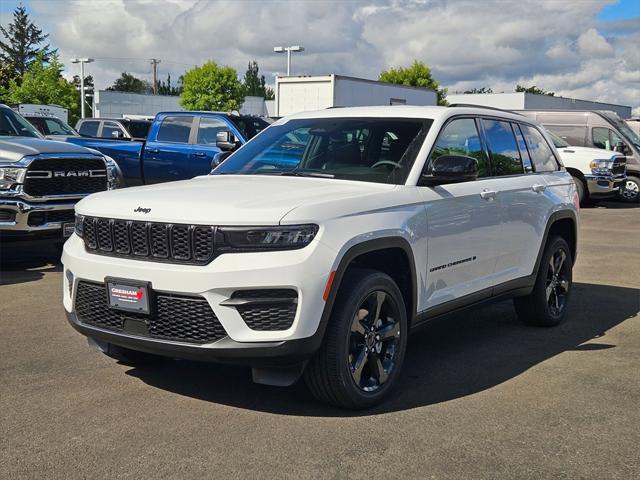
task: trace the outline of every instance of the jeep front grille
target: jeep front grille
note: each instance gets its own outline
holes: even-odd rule
[[[86,249],[91,252],[105,255],[163,262],[204,265],[212,261],[214,254],[214,239],[215,227],[211,226],[134,221],[104,218],[84,217],[83,224],[83,237]]]
[[[94,157],[95,158],[37,158],[30,163],[27,169],[24,185],[24,192],[28,195],[35,197],[44,197],[58,195],[83,195],[108,190],[106,165],[102,159]]]
[[[107,290],[104,284],[80,281],[76,287],[75,308],[79,322],[120,333],[130,333],[137,336],[199,344],[211,343],[227,336],[226,332],[208,303],[203,297],[160,293],[155,294],[155,305],[151,305],[153,314],[148,315],[139,313],[119,311],[108,307]],[[128,332],[128,323],[136,323],[136,331]]]

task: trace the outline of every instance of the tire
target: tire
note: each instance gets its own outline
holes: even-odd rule
[[[322,346],[310,362],[304,373],[305,382],[312,393],[321,402],[348,409],[365,409],[380,403],[393,389],[398,379],[406,351],[408,326],[406,311],[403,297],[396,283],[386,274],[371,270],[352,270],[346,274],[333,307]],[[379,315],[369,315],[375,310],[379,311]]]
[[[622,188],[619,195],[622,200],[628,203],[640,203],[640,178],[635,176],[627,176],[626,182],[624,188]]]
[[[514,298],[514,305],[518,316],[525,324],[548,327],[556,326],[565,318],[568,307],[572,289],[572,270],[573,262],[570,249],[567,243],[562,237],[554,236],[549,239],[542,257],[533,291],[527,296]]]
[[[580,206],[585,206],[588,201],[587,188],[584,181],[580,177],[572,176],[575,184],[579,200]]]

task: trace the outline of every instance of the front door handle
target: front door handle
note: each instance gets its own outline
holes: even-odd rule
[[[532,190],[537,193],[541,193],[545,191],[546,190],[546,186],[541,184],[535,184],[532,186]]]
[[[497,193],[496,191],[488,190],[484,189],[486,190],[482,190],[480,193],[481,198],[487,200],[491,200],[496,198]]]
[[[160,152],[159,149],[150,148],[146,148],[145,151],[149,153],[156,154]]]
[[[192,154],[196,157],[205,157],[206,155],[206,153],[202,152],[196,152]]]

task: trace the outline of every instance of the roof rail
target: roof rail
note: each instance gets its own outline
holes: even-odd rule
[[[455,103],[453,104],[449,104],[448,107],[455,107],[453,108],[462,107],[479,108],[510,113],[523,116],[520,113],[510,110],[487,106],[473,104],[459,103]]]

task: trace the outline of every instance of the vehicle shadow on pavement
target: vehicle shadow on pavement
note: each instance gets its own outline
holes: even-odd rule
[[[9,285],[23,283],[40,280],[46,272],[58,272],[62,271],[62,266],[60,262],[60,251],[52,246],[46,245],[42,245],[35,247],[30,247],[19,245],[0,245],[0,285]]]
[[[517,319],[511,302],[504,302],[435,320],[411,336],[402,375],[397,390],[386,403],[370,410],[353,412],[325,406],[314,400],[302,381],[290,388],[270,387],[252,384],[248,368],[179,361],[168,361],[150,368],[134,367],[127,373],[155,387],[202,400],[247,409],[289,415],[342,417],[349,416],[364,416],[404,410],[444,402],[486,390],[511,379],[540,363],[565,351],[595,352],[616,346],[604,342],[608,330],[636,315],[640,309],[640,289],[581,283],[575,283],[572,304],[567,321],[555,328],[539,328],[522,325]]]
[[[612,209],[635,209],[640,208],[640,203],[631,203],[620,201],[597,201],[592,204],[587,206],[586,208],[591,209],[595,208],[595,209],[599,208]]]

